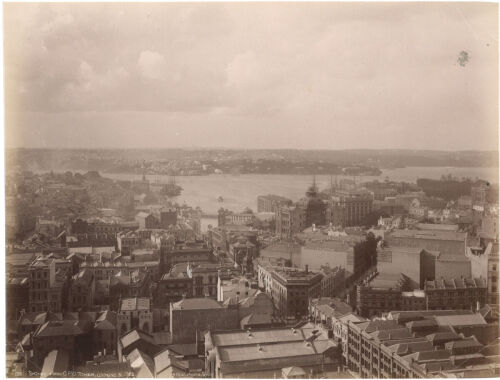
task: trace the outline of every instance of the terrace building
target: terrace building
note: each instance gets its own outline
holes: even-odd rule
[[[347,324],[348,335],[347,340],[347,362],[348,368],[362,378],[416,378],[445,377],[446,372],[462,368],[466,370],[479,363],[485,363],[494,364],[496,359],[487,356],[483,349],[486,343],[480,332],[488,325],[480,314],[465,310],[407,311],[390,312],[384,320],[374,320],[363,322],[352,321]],[[490,335],[486,340],[494,339],[498,334],[498,325],[496,335],[493,327],[489,329]]]
[[[477,305],[484,306],[487,300],[487,291],[486,280],[483,278],[442,278],[431,281],[427,281],[424,288],[426,295],[426,306],[427,310],[453,309],[458,310],[462,309],[465,310],[476,309]]]
[[[30,265],[28,270],[29,274],[29,312],[36,312],[47,311],[56,312],[61,312],[63,302],[64,286],[66,282],[66,278],[56,273],[56,259],[46,259],[44,260],[37,260]]]

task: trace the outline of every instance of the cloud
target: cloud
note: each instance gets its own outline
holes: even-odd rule
[[[227,85],[230,87],[242,87],[255,86],[260,81],[261,69],[260,65],[253,51],[249,51],[237,55],[227,66]]]
[[[40,32],[46,34],[53,33],[57,33],[73,24],[74,23],[74,19],[71,13],[60,14],[56,15],[53,19],[45,24],[40,28]]]
[[[160,53],[152,51],[142,51],[139,56],[138,61],[139,69],[143,77],[147,79],[163,79],[166,63],[165,59]]]
[[[211,4],[137,3],[56,3],[52,4],[6,3],[4,17],[6,118],[25,112],[56,114],[61,126],[71,124],[77,113],[109,113],[109,118],[95,118],[92,122],[122,125],[124,129],[143,128],[138,117],[124,123],[121,114],[129,112],[146,113],[159,132],[175,124],[191,130],[193,141],[201,141],[206,126],[210,125],[236,144],[272,145],[262,135],[285,136],[287,145],[294,139],[304,145],[335,144],[340,148],[361,143],[368,129],[378,132],[365,144],[396,145],[426,144],[422,131],[443,130],[443,135],[452,136],[457,148],[470,144],[482,148],[491,145],[492,139],[475,139],[473,131],[489,131],[497,127],[497,67],[498,53],[496,5],[459,3],[376,3],[229,3]],[[35,117],[15,126],[28,137],[36,126]],[[457,58],[461,51],[469,51],[472,58],[464,68],[459,65]],[[90,123],[93,116],[80,118]],[[53,122],[56,115],[44,119]]]

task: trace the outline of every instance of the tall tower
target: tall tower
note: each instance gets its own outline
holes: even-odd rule
[[[142,181],[144,182],[146,181],[145,172],[145,162],[144,160],[141,167],[142,171]]]

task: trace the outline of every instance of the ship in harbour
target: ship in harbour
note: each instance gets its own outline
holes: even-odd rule
[[[175,197],[180,195],[183,189],[180,185],[176,184],[175,180],[175,176],[172,176],[167,184],[163,186],[161,190],[160,191],[161,194],[170,197]]]

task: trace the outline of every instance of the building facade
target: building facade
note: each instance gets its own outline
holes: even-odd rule
[[[319,273],[315,273],[309,272],[307,266],[305,271],[301,271],[292,269],[281,268],[272,272],[272,297],[275,305],[280,315],[285,318],[296,319],[300,319],[308,314],[309,298],[318,298],[321,294],[321,283],[323,276]]]

